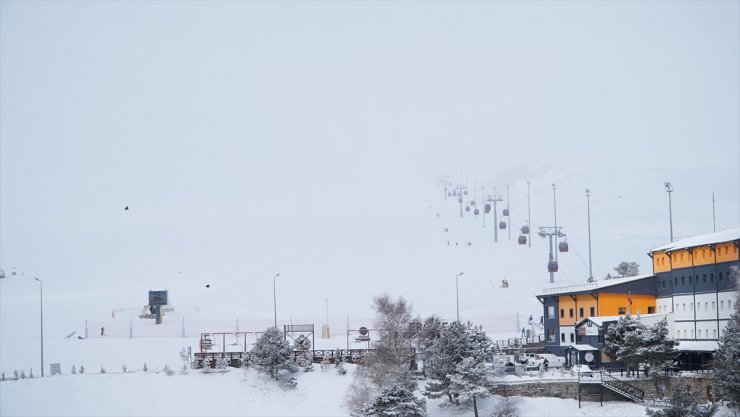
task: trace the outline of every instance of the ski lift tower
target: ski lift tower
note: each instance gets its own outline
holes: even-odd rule
[[[501,194],[496,192],[494,187],[494,193],[488,196],[486,200],[487,202],[491,202],[493,203],[494,211],[494,220],[498,220],[497,211],[497,207],[496,203],[499,202],[503,201],[503,198]],[[494,227],[494,241],[497,242],[498,240],[498,227]]]
[[[464,185],[460,184],[455,187],[455,190],[458,198],[458,202],[460,207],[460,216],[462,219],[463,215],[463,194],[467,195],[467,187],[463,186]]]
[[[566,236],[561,232],[562,227],[553,227],[539,227],[539,236],[544,237],[542,238],[549,237],[549,246],[550,250],[549,253],[548,270],[550,274],[550,283],[554,283],[554,273],[558,271],[558,264],[553,255],[553,238],[564,237]]]

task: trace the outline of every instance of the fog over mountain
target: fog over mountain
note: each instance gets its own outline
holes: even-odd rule
[[[455,315],[455,274],[465,272],[460,281],[461,312],[470,316],[539,312],[535,295],[548,285],[546,241],[532,233],[532,248],[518,246],[516,231],[526,222],[527,180],[531,183],[532,230],[554,223],[552,184],[557,186],[557,223],[563,226],[572,251],[561,255],[556,285],[583,283],[589,275],[585,188],[591,189],[593,275],[600,279],[621,261],[637,261],[643,273],[651,271],[647,250],[669,242],[668,197],[662,183],[672,181],[673,230],[676,238],[712,232],[712,192],[716,197],[716,230],[740,226],[740,4],[736,2],[490,2],[450,3],[220,2],[1,2],[0,13],[0,268],[43,279],[53,321],[64,330],[87,318],[107,316],[113,308],[144,305],[148,289],[169,289],[174,304],[201,305],[255,318],[272,318],[272,277],[277,273],[279,317],[323,316],[327,297],[331,316],[371,316],[371,295],[386,292],[407,297],[419,314]],[[457,204],[444,196],[441,180],[505,193],[509,184],[513,238],[503,229],[496,244],[492,242],[494,219],[459,217]],[[1,295],[19,307],[38,296],[31,281]],[[510,293],[497,287],[505,276],[511,282]]]

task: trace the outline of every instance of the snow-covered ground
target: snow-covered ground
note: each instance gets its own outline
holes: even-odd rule
[[[299,372],[293,375],[298,379],[298,386],[292,390],[281,389],[273,380],[252,370],[232,369],[224,374],[217,373],[205,374],[192,370],[186,375],[178,373],[168,377],[159,367],[151,366],[146,374],[138,368],[122,374],[120,369],[101,374],[98,369],[88,369],[84,375],[64,375],[41,379],[37,378],[2,383],[2,400],[0,404],[0,416],[152,416],[234,416],[346,416],[347,412],[343,407],[344,394],[352,380],[353,365],[348,365],[348,375],[339,375],[332,367],[324,373],[318,365],[312,373]],[[635,404],[618,402],[606,403],[602,407],[597,403],[582,403],[582,409],[578,408],[577,401],[549,398],[520,398],[522,416],[644,416],[644,408]],[[453,407],[440,407],[441,400],[430,400],[428,404],[429,416],[459,416],[463,411]],[[499,399],[495,397],[479,401],[481,415],[488,416]]]

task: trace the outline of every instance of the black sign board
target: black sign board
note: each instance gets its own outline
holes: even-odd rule
[[[162,306],[167,305],[167,290],[163,291],[149,291],[149,305],[154,306]]]

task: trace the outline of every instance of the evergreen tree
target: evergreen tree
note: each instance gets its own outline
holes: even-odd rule
[[[714,388],[719,398],[728,402],[729,406],[740,412],[740,314],[736,312],[726,325],[719,341],[719,346],[714,355]],[[739,307],[737,302],[739,299],[735,302],[736,311]]]
[[[606,332],[603,352],[616,360],[626,364],[628,376],[632,370],[637,370],[638,365],[642,359],[641,355],[643,352],[641,348],[643,337],[643,333],[646,329],[644,325],[631,315],[627,315],[620,317],[617,323],[610,325]]]
[[[480,326],[474,327],[468,322],[465,326],[459,322],[454,322],[449,326],[443,329],[438,338],[434,340],[427,363],[429,377],[432,381],[426,385],[424,394],[430,398],[439,398],[446,395],[449,402],[456,405],[460,405],[461,401],[472,401],[477,416],[477,405],[476,398],[481,398],[487,396],[488,379],[490,375],[490,368],[485,366],[485,361],[491,354],[491,342]]]
[[[450,390],[460,401],[472,401],[475,417],[478,417],[477,398],[484,398],[490,395],[488,389],[490,385],[488,381],[490,374],[491,368],[486,366],[484,361],[478,358],[472,357],[466,357],[457,366],[454,374],[450,376]]]
[[[685,381],[680,380],[672,386],[671,397],[668,402],[668,407],[658,410],[646,409],[647,417],[712,417],[716,412],[718,408],[718,404],[712,404],[700,405],[698,401],[698,390],[692,390]]]
[[[282,333],[275,327],[269,327],[262,335],[255,344],[253,351],[253,355],[255,366],[258,372],[267,374],[276,380],[278,379],[278,372],[281,370],[288,370],[292,369],[292,351],[288,342],[284,340]]]
[[[459,405],[450,388],[452,382],[450,377],[456,373],[456,367],[460,364],[467,354],[469,341],[466,328],[461,322],[455,321],[442,330],[439,338],[435,339],[431,349],[431,354],[427,361],[427,375],[432,381],[425,386],[424,395],[433,399],[440,398],[443,396],[447,396],[449,402],[453,404]]]
[[[674,359],[677,355],[676,347],[678,342],[670,337],[667,320],[664,317],[661,321],[650,327],[643,333],[643,338],[637,354],[641,361],[646,362],[654,369],[659,369],[660,365],[666,361]]]
[[[424,320],[418,344],[419,343],[418,347],[422,361],[422,370],[424,375],[426,376],[426,362],[431,353],[431,348],[434,342],[441,334],[443,327],[441,319],[437,315],[433,315]]]
[[[380,393],[365,404],[362,409],[362,415],[369,417],[427,417],[426,400],[417,398],[413,395],[413,391],[408,389],[404,384],[394,384],[389,387],[382,390]]]

